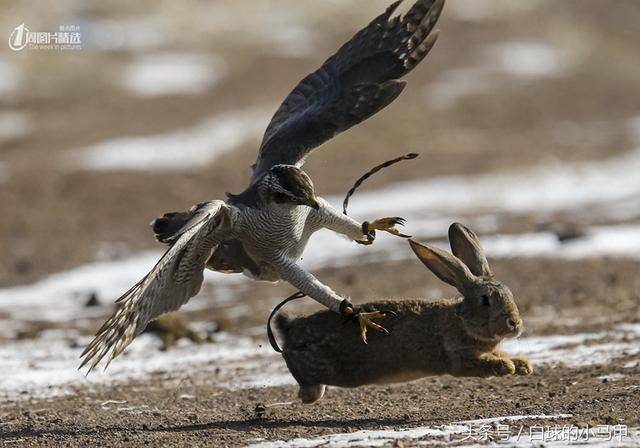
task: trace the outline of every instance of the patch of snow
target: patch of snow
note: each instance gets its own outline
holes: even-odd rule
[[[86,308],[84,304],[90,295],[94,294],[102,301],[109,305],[141,278],[148,273],[161,256],[163,252],[151,251],[141,253],[125,259],[89,263],[79,267],[52,275],[32,284],[0,289],[0,312],[10,315],[13,321],[38,319],[55,322],[66,321],[95,313],[94,308]],[[226,286],[242,281],[244,277],[237,275],[230,275],[205,271],[205,282],[213,284],[222,289]]]
[[[5,57],[0,56],[0,95],[8,95],[15,92],[18,88],[20,84],[20,75],[18,69],[15,64],[14,64]]]
[[[469,67],[467,68],[457,68],[447,70],[428,85],[425,89],[425,95],[430,105],[436,109],[445,109],[451,107],[463,98],[470,96],[489,93],[495,89],[500,85],[493,71],[482,67]]]
[[[31,132],[31,123],[26,113],[11,111],[4,111],[0,113],[0,143],[21,139]]]
[[[191,128],[152,136],[120,138],[99,143],[83,150],[81,163],[84,168],[94,170],[188,170],[202,167],[224,152],[234,149],[248,140],[257,139],[262,134],[269,117],[264,111],[250,110],[248,111],[224,114],[210,118]]]
[[[524,41],[516,41],[489,47],[487,50],[497,63],[497,67],[503,72],[513,76],[522,77],[543,77],[557,75],[562,71],[563,66],[561,56],[557,49],[545,43]]]
[[[589,228],[586,236],[572,241],[560,242],[555,234],[550,232],[486,235],[481,236],[482,244],[489,258],[493,259],[542,257],[572,260],[599,257],[610,257],[640,259],[640,225],[620,225],[595,227]],[[371,249],[354,244],[348,245],[339,237],[328,232],[320,232],[311,239],[305,253],[312,254],[307,258],[303,257],[301,264],[308,269],[319,269],[323,267],[334,267],[352,265],[354,261],[368,263],[414,259],[414,255],[407,247],[407,243],[402,240],[387,236],[379,237]],[[446,219],[433,233],[416,233],[416,240],[429,237],[440,237],[454,221],[454,217]],[[449,251],[449,243],[443,240],[429,243]],[[422,229],[423,221],[407,215],[415,228]],[[473,221],[466,220],[470,227],[481,233],[480,227],[474,225]]]
[[[290,440],[263,441],[249,445],[249,448],[274,448],[278,447],[299,448],[315,447],[319,446],[337,448],[342,448],[364,446],[385,446],[397,440],[408,439],[414,440],[425,439],[420,442],[439,444],[445,444],[445,442],[460,442],[460,440],[451,441],[452,436],[459,436],[468,435],[473,428],[492,423],[504,421],[516,421],[528,419],[565,419],[571,417],[571,414],[544,415],[530,415],[506,416],[483,419],[463,421],[435,427],[421,427],[386,430],[361,430],[348,433],[338,433],[312,438],[298,438]]]
[[[560,242],[555,234],[546,232],[524,234],[487,236],[482,238],[483,246],[492,257],[499,258],[524,257],[545,257],[569,259],[575,259],[607,256],[640,259],[640,225],[621,225],[617,226],[609,226],[593,227],[589,229],[584,237],[565,242]]]
[[[440,439],[464,433],[469,431],[468,427],[461,425],[444,425],[440,428],[430,427],[422,427],[392,430],[361,430],[348,433],[339,433],[313,438],[298,438],[286,441],[282,440],[255,443],[248,446],[248,448],[304,448],[321,446],[334,448],[367,446],[368,447],[384,446],[389,444],[398,439],[411,439],[436,438]]]
[[[585,446],[601,448],[633,447],[640,446],[640,428],[622,426],[616,430],[613,425],[603,425],[599,427],[580,428],[575,425],[566,425],[559,434],[554,427],[531,429],[520,434],[512,435],[505,443],[489,442],[484,442],[476,444],[463,445],[467,448],[478,448],[507,446],[511,448],[531,447],[544,448],[548,447],[555,448],[562,448],[578,446]]]
[[[425,98],[434,109],[445,109],[454,105],[463,98],[472,95],[487,94],[500,88],[510,81],[524,80],[561,75],[567,67],[567,59],[559,49],[544,42],[534,41],[512,41],[487,46],[478,52],[479,56],[476,62],[468,66],[446,70],[424,90]],[[475,2],[479,4],[484,2]]]
[[[168,42],[168,32],[169,24],[165,18],[158,16],[147,15],[140,17],[120,18],[116,20],[107,19],[83,20],[80,25],[82,30],[83,45],[105,51],[145,51],[160,48]]]
[[[490,20],[499,20],[507,18],[513,14],[529,12],[537,8],[545,0],[531,0],[524,2],[516,2],[509,0],[484,0],[480,1],[474,0],[456,0],[447,4],[447,13],[457,20],[464,21],[474,22]]]
[[[317,33],[313,31],[310,27],[297,23],[290,23],[285,26],[276,26],[270,29],[268,36],[270,43],[270,49],[283,56],[292,57],[304,57],[313,54],[316,47],[316,43],[318,39]],[[265,42],[262,38],[260,41]]]
[[[599,203],[605,203],[640,196],[640,176],[629,175],[640,171],[640,148],[605,160],[562,164],[545,164],[525,169],[490,173],[473,176],[446,176],[423,180],[396,183],[380,190],[358,192],[350,207],[350,215],[378,214],[390,212],[414,216],[422,214],[437,216],[488,212],[495,213],[550,213],[556,211],[577,209]]]
[[[549,364],[554,365],[563,364],[573,367],[602,364],[607,364],[624,356],[632,356],[640,354],[640,324],[627,324],[605,332],[593,333],[586,333],[567,335],[535,336],[503,341],[502,348],[512,356],[524,356],[534,364]]]
[[[598,379],[609,381],[617,381],[623,379],[627,377],[627,375],[620,373],[612,373],[610,374],[598,376]]]
[[[84,308],[84,303],[89,295],[94,293],[100,298],[108,298],[112,300],[118,297],[127,290],[141,278],[154,266],[161,254],[160,252],[145,252],[127,259],[115,261],[103,261],[91,263],[50,276],[32,284],[0,289],[0,311],[9,314],[13,320],[25,320],[36,319],[54,321],[65,321],[77,317]]]
[[[226,70],[224,62],[219,58],[215,58],[209,55],[190,53],[172,53],[146,54],[133,61],[124,68],[122,82],[124,87],[133,93],[142,96],[154,96],[186,93],[191,94],[201,93],[209,89],[222,79]]]
[[[80,353],[88,340],[77,341],[77,335],[71,332],[48,331],[46,336],[39,339],[18,341],[7,344],[0,345],[0,363],[8,374],[0,377],[0,397],[18,399],[22,396],[21,392],[26,391],[25,398],[40,398],[72,394],[75,387],[90,385],[107,384],[143,378],[154,373],[171,372],[181,376],[188,376],[190,370],[197,367],[198,371],[211,371],[210,378],[222,378],[229,382],[237,372],[227,369],[232,363],[261,356],[276,356],[273,352],[250,339],[222,334],[217,335],[214,343],[201,344],[195,351],[193,344],[183,341],[169,351],[158,351],[160,342],[154,335],[141,334],[128,349],[126,354],[120,357],[110,365],[108,371],[97,370],[86,376],[78,369]],[[214,375],[217,366],[223,366],[225,370],[220,374]]]
[[[308,57],[313,54],[322,35],[317,29],[314,17],[337,13],[335,9],[320,1],[311,9],[294,3],[285,8],[274,9],[272,3],[267,1],[253,1],[251,5],[251,14],[253,18],[250,27],[244,27],[238,32],[237,18],[247,14],[247,8],[241,4],[230,2],[225,5],[219,4],[209,8],[206,24],[207,28],[204,32],[211,33],[215,36],[216,41],[232,40],[234,47],[242,46],[259,47],[263,52],[291,58]]]

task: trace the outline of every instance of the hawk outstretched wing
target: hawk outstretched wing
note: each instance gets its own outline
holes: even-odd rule
[[[444,0],[418,0],[403,17],[397,16],[390,18],[402,0],[395,2],[381,15],[375,19],[345,44],[316,71],[304,78],[288,96],[276,112],[266,130],[253,171],[252,183],[275,164],[294,164],[301,165],[312,150],[336,135],[367,119],[391,103],[403,90],[405,82],[399,80],[421,62],[436,42],[439,33],[433,30],[444,6]]]
[[[199,292],[202,283],[205,264],[220,241],[228,237],[236,219],[236,209],[227,205],[222,201],[217,200],[197,205],[191,212],[191,218],[167,240],[172,244],[162,257],[149,273],[117,300],[119,307],[98,331],[95,337],[82,354],[83,359],[80,368],[90,362],[89,372],[108,354],[107,365],[127,347],[137,335],[141,333],[149,322],[163,314],[178,309]]]

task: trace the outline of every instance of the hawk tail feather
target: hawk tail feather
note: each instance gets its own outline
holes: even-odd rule
[[[79,370],[89,363],[88,374],[98,365],[105,356],[109,354],[106,364],[105,369],[113,359],[123,352],[136,336],[144,330],[144,325],[140,321],[138,301],[142,298],[149,275],[147,275],[118,299],[116,301],[119,305],[116,311],[102,326],[96,333],[95,337],[81,354],[82,361]]]

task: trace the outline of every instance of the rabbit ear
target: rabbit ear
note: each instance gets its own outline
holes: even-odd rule
[[[443,281],[455,287],[461,292],[470,284],[474,282],[475,277],[465,265],[459,259],[445,251],[434,247],[423,245],[412,240],[409,240],[411,247],[416,255],[423,263],[427,267],[439,278]]]
[[[450,226],[448,233],[452,252],[457,258],[463,261],[474,275],[484,277],[492,277],[493,275],[490,268],[483,249],[477,236],[474,232],[463,225],[459,223],[455,223]]]

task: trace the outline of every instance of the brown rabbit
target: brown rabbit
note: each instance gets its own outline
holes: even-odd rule
[[[463,297],[437,301],[413,300],[384,300],[362,305],[359,311],[385,310],[396,315],[385,317],[384,324],[390,334],[376,333],[370,336],[368,345],[364,345],[358,335],[329,311],[319,312],[310,316],[291,319],[282,313],[277,316],[277,326],[284,340],[283,356],[290,371],[300,385],[299,396],[304,403],[313,403],[321,398],[327,385],[346,387],[408,381],[427,376],[445,374],[483,377],[532,374],[532,367],[526,359],[510,357],[498,349],[502,339],[520,336],[524,327],[510,289],[494,278],[477,236],[463,225],[456,223],[449,227],[449,239],[454,256],[443,250],[410,241],[410,245],[419,259],[440,279],[457,288]]]

